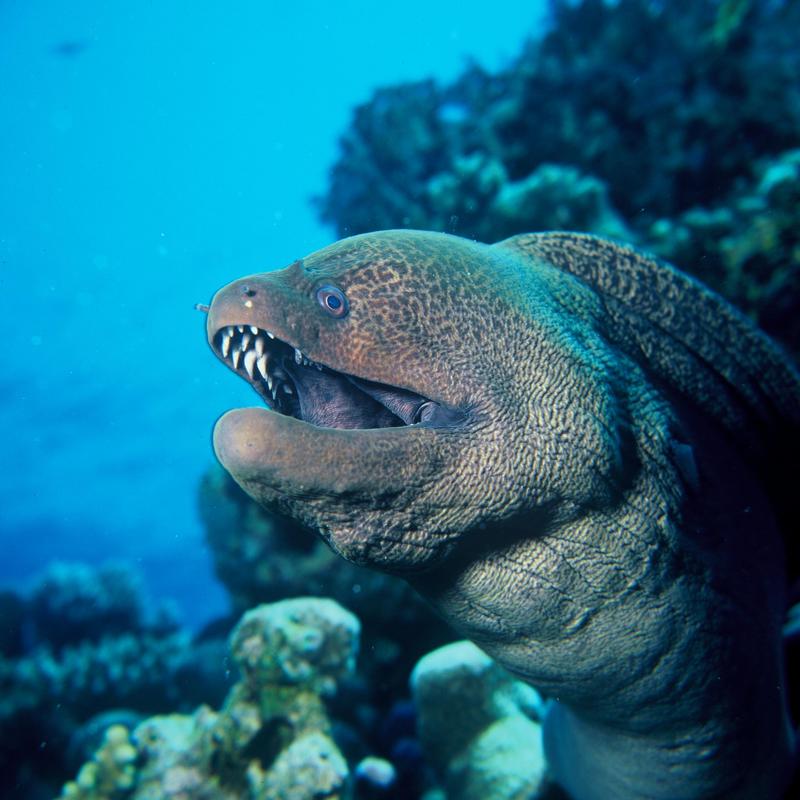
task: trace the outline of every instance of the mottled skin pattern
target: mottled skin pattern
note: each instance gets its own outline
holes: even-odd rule
[[[464,415],[453,425],[346,430],[323,428],[262,408],[237,409],[221,417],[213,437],[218,458],[245,490],[266,507],[281,510],[317,530],[339,554],[352,561],[405,577],[463,634],[555,701],[544,728],[548,758],[559,781],[575,800],[779,798],[791,772],[793,736],[787,719],[780,630],[785,608],[785,562],[780,530],[791,513],[775,470],[775,446],[796,441],[800,422],[800,380],[775,347],[721,300],[676,271],[628,249],[588,236],[564,234],[523,235],[491,247],[440,234],[390,230],[340,241],[281,271],[250,276],[218,292],[208,317],[209,338],[225,324],[257,325],[335,370],[414,391]],[[313,296],[322,281],[343,289],[351,312],[340,320],[323,313]]]

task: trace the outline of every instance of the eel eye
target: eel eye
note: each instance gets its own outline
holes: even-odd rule
[[[347,300],[344,294],[339,288],[329,285],[324,285],[316,290],[316,298],[321,307],[332,316],[339,318],[344,317],[348,312],[348,305]]]

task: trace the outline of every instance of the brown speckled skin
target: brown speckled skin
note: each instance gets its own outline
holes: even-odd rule
[[[236,409],[219,420],[213,440],[218,457],[244,489],[265,506],[282,510],[320,532],[344,558],[406,577],[451,623],[514,672],[557,700],[545,727],[548,756],[560,781],[576,800],[778,797],[787,780],[793,744],[785,709],[780,631],[786,597],[780,526],[787,519],[780,496],[764,479],[775,441],[800,429],[800,380],[775,347],[722,301],[682,275],[627,248],[587,236],[564,234],[525,235],[491,247],[440,234],[393,230],[340,241],[278,272],[248,276],[218,292],[208,318],[209,337],[227,324],[256,324],[336,370],[414,391],[465,413],[463,422],[448,428],[417,426],[369,430],[325,430],[262,408]],[[337,284],[350,300],[349,316],[335,320],[317,307],[313,290],[323,283]]]

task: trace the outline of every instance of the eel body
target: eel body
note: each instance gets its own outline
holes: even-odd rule
[[[250,275],[218,291],[208,314],[208,339],[216,355],[252,385],[264,403],[226,413],[215,426],[214,445],[219,460],[253,499],[314,529],[345,559],[406,578],[458,631],[553,701],[545,725],[546,756],[557,779],[573,800],[779,799],[791,776],[795,738],[788,718],[781,634],[796,546],[788,533],[797,522],[787,459],[795,461],[800,429],[800,377],[781,351],[727,303],[679,271],[627,247],[583,234],[527,234],[490,246],[446,235],[412,231],[386,231],[345,239],[275,272]]]

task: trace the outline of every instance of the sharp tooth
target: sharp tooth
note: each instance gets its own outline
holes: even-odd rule
[[[291,395],[294,393],[292,388],[291,387],[288,383],[283,383],[282,386],[282,390],[287,394]]]
[[[272,391],[272,396],[273,400],[276,400],[277,390],[277,388],[274,388],[270,391]]]
[[[266,378],[268,386],[268,387],[272,392],[273,388],[273,380],[271,376],[267,375]]]
[[[251,335],[249,333],[245,333],[242,337],[240,348],[243,352],[247,350],[249,344],[252,339]]]
[[[321,364],[315,362],[314,366],[315,366],[317,370],[322,371],[323,367]]]
[[[231,337],[226,333],[224,333],[222,338],[221,349],[222,354],[225,359],[228,355],[230,348]]]
[[[251,380],[254,376],[254,366],[257,358],[256,354],[254,350],[250,350],[245,353],[244,360],[244,365],[246,370]]]
[[[234,368],[238,370],[238,363],[240,359],[241,355],[241,350],[235,348],[232,353],[232,360]]]
[[[260,373],[265,380],[268,379],[267,362],[266,356],[262,355],[256,360],[256,365]]]
[[[235,331],[233,326],[228,326],[227,325],[226,332],[229,337],[233,337]]]
[[[294,357],[295,363],[299,365],[302,364],[303,359],[303,355],[299,349],[295,348],[294,351]]]
[[[258,336],[255,340],[255,349],[257,354],[259,358],[264,355],[265,347],[265,342],[262,336]]]
[[[258,328],[255,326],[250,326],[250,330],[254,337],[255,336],[258,334]]]
[[[242,325],[238,325],[237,328],[238,332],[240,333],[244,333],[244,326]]]
[[[267,336],[271,339],[274,339],[275,337],[273,333],[269,331],[266,331]]]

